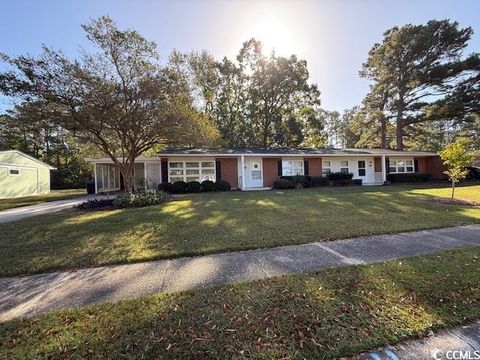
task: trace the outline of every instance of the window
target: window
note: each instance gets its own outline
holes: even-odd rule
[[[325,176],[326,176],[332,172],[331,169],[331,162],[329,161],[323,161],[322,164],[322,175]]]
[[[173,162],[169,162],[169,182],[183,181],[187,182],[192,181],[197,181],[201,182],[207,180],[215,181],[215,161],[201,161],[203,162],[189,161],[184,162],[176,161]]]
[[[9,175],[12,176],[19,176],[20,174],[20,169],[16,168],[18,169],[14,169],[13,168],[9,169]]]
[[[414,171],[414,164],[412,159],[399,159],[395,160],[389,160],[389,172],[392,173],[413,173]]]
[[[358,163],[358,176],[361,177],[366,176],[366,172],[365,161],[363,160],[359,160]]]
[[[340,163],[340,172],[343,173],[349,173],[349,167],[348,169],[349,163],[347,160],[342,160]]]
[[[285,176],[300,175],[304,175],[304,165],[303,160],[283,160],[282,163],[282,175]]]

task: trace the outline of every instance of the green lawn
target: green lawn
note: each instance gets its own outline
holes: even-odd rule
[[[266,358],[304,358],[327,359],[352,355],[362,351],[424,335],[433,330],[454,326],[480,318],[480,284],[477,277],[480,272],[480,246],[471,249],[453,251],[365,266],[348,267],[317,273],[281,277],[248,283],[169,294],[161,294],[144,298],[53,313],[39,317],[0,324],[0,358],[11,359],[56,358],[135,358],[142,359],[165,358]]]
[[[465,186],[456,187],[455,192],[455,198],[458,199],[477,202],[480,202],[480,185],[474,186],[470,186]],[[451,198],[451,188],[448,186],[441,186],[443,187],[421,189],[417,189],[412,191],[412,193],[417,194],[447,198]]]
[[[14,198],[8,199],[0,199],[0,211],[3,210],[29,205],[57,200],[60,200],[87,194],[85,189],[67,189],[65,190],[53,190],[48,194],[31,196]]]
[[[322,241],[373,234],[391,233],[480,222],[480,207],[448,205],[426,201],[427,196],[417,194],[414,187],[385,187],[324,188],[303,190],[251,192],[235,192],[187,195],[177,200],[160,205],[142,208],[89,212],[65,212],[30,218],[15,222],[0,224],[0,251],[2,258],[0,265],[0,276],[14,275],[147,260],[180,256]]]

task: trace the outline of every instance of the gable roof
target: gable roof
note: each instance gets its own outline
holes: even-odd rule
[[[158,153],[157,156],[176,155],[249,155],[301,155],[313,155],[346,156],[351,155],[355,156],[368,155],[373,155],[400,156],[404,155],[415,156],[436,156],[437,154],[432,152],[410,151],[402,151],[383,149],[347,149],[325,148],[321,149],[307,148],[225,148],[211,149],[189,148],[168,148]]]
[[[35,162],[51,170],[55,170],[56,168],[29,155],[18,150],[8,150],[6,151],[0,151],[0,154],[16,153],[17,154]]]

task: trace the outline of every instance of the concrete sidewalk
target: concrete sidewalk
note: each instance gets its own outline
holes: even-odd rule
[[[162,292],[178,291],[187,289],[267,278],[284,274],[298,273],[356,264],[364,264],[458,248],[480,245],[480,224],[457,227],[397,234],[364,237],[328,242],[322,242],[293,246],[218,254],[204,256],[84,269],[78,271],[62,272],[10,278],[0,278],[0,321],[48,312],[52,310],[131,298]]]
[[[478,359],[480,356],[480,322],[475,322],[474,324],[460,327],[453,329],[439,332],[433,335],[421,339],[404,342],[392,347],[388,347],[373,351],[363,353],[357,356],[351,358],[355,360],[412,360],[433,359],[437,360],[444,359]],[[474,354],[476,350],[478,355]]]
[[[110,197],[107,195],[82,195],[82,196],[61,200],[50,201],[26,206],[18,207],[6,210],[0,211],[0,223],[4,223],[23,219],[29,217],[47,214],[60,211],[71,208],[88,200],[94,198],[103,198]]]

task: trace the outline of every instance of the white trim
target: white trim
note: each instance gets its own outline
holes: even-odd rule
[[[39,164],[50,169],[51,170],[55,170],[56,168],[50,165],[46,164],[46,163],[18,150],[8,150],[6,151],[0,151],[0,154],[9,153],[15,153],[22,156]]]
[[[394,158],[389,158],[389,161],[388,165],[389,169],[389,173],[394,174],[403,174],[407,173],[408,174],[415,173],[415,162],[413,157],[411,158],[400,158],[396,157]],[[390,162],[391,162],[394,161],[395,163],[395,167],[394,165],[395,171],[390,171]],[[402,161],[404,162],[404,166],[398,166],[397,162],[400,162],[398,161]],[[405,171],[399,172],[398,170],[399,167],[403,167]],[[411,166],[407,166],[407,161],[411,161]],[[411,167],[413,171],[407,171],[407,167]]]
[[[386,156],[384,155],[383,154],[381,159],[382,165],[382,181],[384,184],[387,180],[386,173],[386,165],[387,167],[386,160]]]
[[[187,158],[185,159],[176,159],[173,161],[168,161],[167,169],[168,173],[168,182],[172,183],[171,178],[174,177],[182,178],[181,182],[182,181],[188,182],[191,181],[197,181],[201,183],[206,180],[215,181],[216,177],[216,168],[215,157],[208,158],[204,157],[206,158],[192,160]],[[182,175],[171,175],[171,170],[182,170]],[[181,163],[183,167],[175,168],[171,168],[170,163]],[[213,166],[209,167],[203,167],[201,164],[205,162],[213,163]],[[197,163],[198,167],[187,167],[186,164],[190,162],[193,163]],[[187,174],[187,170],[198,170],[198,174]],[[213,170],[213,174],[203,174],[203,170],[207,170],[209,171]],[[188,177],[197,177],[199,180],[187,180]],[[214,179],[204,179],[205,176],[212,177]]]
[[[95,190],[95,194],[99,193],[98,192],[97,183],[97,163],[94,163],[94,176]]]
[[[245,190],[246,186],[245,185],[245,157],[243,154],[241,157],[241,171],[242,177],[241,186],[242,190]]]

